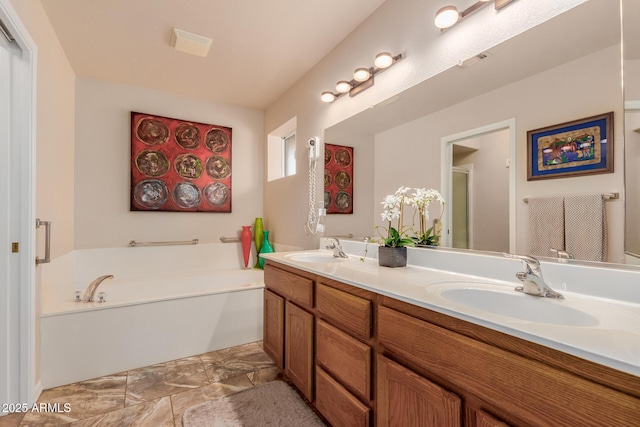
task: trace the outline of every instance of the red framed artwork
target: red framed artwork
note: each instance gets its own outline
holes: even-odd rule
[[[228,127],[186,121],[131,111],[131,180],[130,211],[215,212],[231,212],[232,189],[231,182],[231,163],[232,129]]]
[[[349,147],[330,144],[325,144],[325,150],[324,161],[325,165],[324,174],[324,203],[327,214],[353,214],[353,147]]]

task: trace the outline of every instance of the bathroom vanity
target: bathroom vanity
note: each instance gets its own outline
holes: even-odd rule
[[[604,301],[598,303],[613,305],[591,309],[576,303],[582,314],[544,318],[545,306],[539,305],[542,316],[538,319],[513,319],[505,315],[482,317],[474,307],[442,302],[443,288],[470,289],[474,301],[484,296],[473,292],[501,286],[495,293],[500,304],[518,308],[519,300],[501,296],[501,292],[511,292],[528,303],[548,303],[540,298],[519,294],[497,281],[415,266],[397,269],[378,267],[375,259],[360,260],[354,255],[345,260],[334,260],[327,251],[308,251],[304,253],[269,254],[265,269],[264,349],[319,412],[334,426],[373,426],[402,425],[483,427],[488,426],[570,425],[583,426],[640,426],[640,355],[638,323],[627,325],[628,335],[609,327],[613,321],[632,322],[640,313],[638,305]],[[631,358],[620,364],[618,350],[631,352]],[[615,311],[621,317],[605,319],[599,313]],[[567,293],[569,304],[580,297]],[[602,340],[594,350],[592,340]],[[561,336],[574,337],[565,342]]]

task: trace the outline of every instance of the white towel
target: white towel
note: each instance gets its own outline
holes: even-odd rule
[[[550,249],[565,250],[564,211],[564,198],[561,196],[553,196],[549,197],[530,197],[528,202],[529,208],[529,254],[536,256],[554,256]]]
[[[573,255],[576,259],[594,261],[606,261],[607,253],[607,237],[606,220],[604,200],[601,194],[584,194],[580,195],[565,196],[565,235],[566,251]]]

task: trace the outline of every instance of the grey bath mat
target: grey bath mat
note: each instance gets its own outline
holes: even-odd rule
[[[257,426],[300,427],[326,426],[313,411],[292,388],[282,381],[275,381],[238,392],[232,395],[221,397],[189,408],[185,413],[183,419],[183,427],[252,427]]]

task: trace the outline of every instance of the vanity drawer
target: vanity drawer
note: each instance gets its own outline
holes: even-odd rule
[[[364,402],[370,402],[371,396],[371,372],[372,354],[371,347],[364,344],[325,322],[318,320],[316,326],[316,363],[321,366]]]
[[[330,320],[332,323],[358,338],[365,340],[369,340],[372,335],[372,302],[368,300],[331,287],[319,282],[316,288],[316,305],[318,313]]]
[[[288,272],[267,264],[264,273],[264,281],[267,288],[290,300],[295,302],[300,305],[310,308],[313,306],[313,280]]]
[[[518,422],[512,424],[543,425],[569,425],[592,426],[612,425],[627,426],[636,425],[640,416],[640,400],[631,396],[589,381],[572,374],[483,343],[380,305],[378,312],[378,341],[383,352],[405,362],[426,375],[436,378],[445,378],[448,383],[475,396],[513,416]],[[537,396],[536,401],[543,406],[531,404],[531,398],[520,400],[519,396]]]
[[[315,406],[320,412],[329,422],[332,426],[346,426],[355,427],[359,426],[366,427],[370,426],[370,414],[371,410],[351,394],[320,367],[316,367],[316,395]]]

